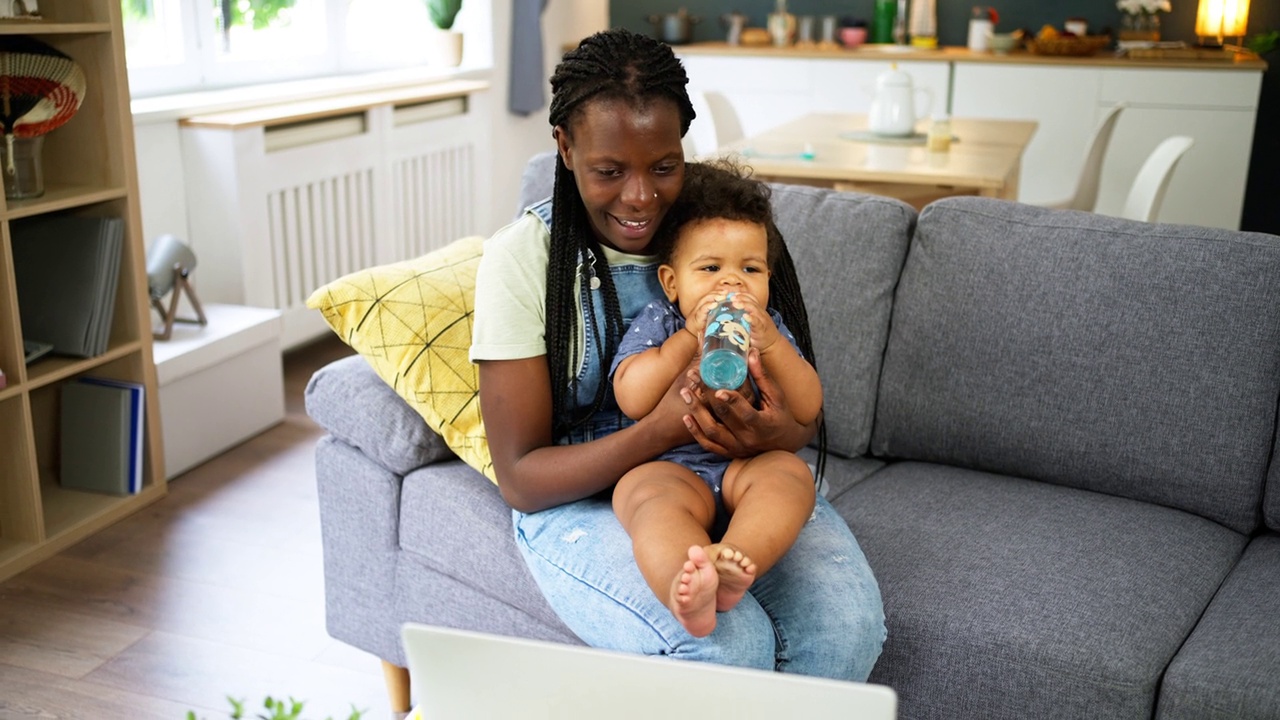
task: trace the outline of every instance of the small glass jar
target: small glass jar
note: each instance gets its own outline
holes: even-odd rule
[[[40,197],[44,192],[44,187],[41,152],[44,136],[26,137],[16,137],[9,134],[0,144],[0,173],[3,177],[3,185],[6,199],[24,199]]]
[[[949,115],[937,113],[934,117],[926,136],[928,151],[933,152],[949,152],[952,136],[951,124]]]

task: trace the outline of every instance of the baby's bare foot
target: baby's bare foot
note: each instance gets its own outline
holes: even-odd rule
[[[740,551],[728,545],[718,543],[707,546],[705,550],[708,557],[712,558],[719,579],[716,595],[716,610],[722,612],[733,609],[754,581],[757,568],[756,564]]]
[[[669,604],[673,614],[692,636],[701,637],[708,635],[714,630],[716,623],[717,588],[720,582],[716,566],[703,548],[698,546],[690,546],[688,553],[689,558],[684,564],[682,570],[674,580]]]

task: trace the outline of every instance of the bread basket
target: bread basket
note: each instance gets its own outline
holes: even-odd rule
[[[1110,45],[1112,39],[1107,35],[1096,35],[1098,36],[1038,38],[1029,38],[1026,42],[1026,46],[1031,53],[1041,55],[1070,56],[1090,56],[1104,49]]]

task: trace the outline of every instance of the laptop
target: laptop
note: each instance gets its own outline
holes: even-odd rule
[[[831,680],[609,651],[408,623],[403,626],[402,637],[410,671],[412,696],[416,706],[408,720],[487,720],[506,717],[527,720],[644,720],[679,717],[688,720],[778,720],[782,718],[861,720],[895,720],[897,695],[887,686]]]

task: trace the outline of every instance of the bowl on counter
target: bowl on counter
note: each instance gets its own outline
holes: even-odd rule
[[[839,36],[842,43],[845,47],[851,48],[855,48],[861,45],[866,41],[867,35],[867,27],[842,27],[839,32]]]
[[[1020,35],[1012,33],[993,33],[990,39],[990,47],[994,53],[1002,55],[1008,54],[1019,45]]]

